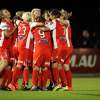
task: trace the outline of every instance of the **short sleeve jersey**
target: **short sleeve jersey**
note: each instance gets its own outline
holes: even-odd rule
[[[66,46],[67,46],[66,33],[66,26],[59,21],[54,21],[53,24],[46,26],[49,27],[50,30],[52,30],[52,35],[53,41],[54,49],[59,48],[63,46],[63,47]]]
[[[38,22],[28,22],[17,20],[16,23],[18,26],[18,41],[17,46],[21,48],[24,48],[29,49],[30,42],[31,38],[31,29],[36,26],[36,23]]]
[[[34,47],[36,48],[33,48],[38,50],[39,49],[46,48],[50,48],[51,49],[52,48],[51,43],[51,39],[50,32],[49,31],[45,32],[42,31],[37,28],[33,28],[32,31],[33,37],[34,35],[34,41],[35,39],[34,44],[35,42]]]
[[[5,36],[4,31],[4,30],[8,30],[6,31],[9,32],[13,30],[13,25],[11,20],[10,23],[6,22],[6,20],[3,20],[0,25],[0,47],[7,48],[9,48],[12,42],[12,34],[9,38]]]

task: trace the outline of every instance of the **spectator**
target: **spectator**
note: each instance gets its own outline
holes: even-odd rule
[[[89,32],[87,31],[89,30],[83,30],[82,33],[82,35],[78,36],[76,40],[76,47],[81,48],[92,48],[92,43]]]
[[[93,32],[95,33],[92,33],[91,40],[92,40],[92,44],[93,48],[99,48],[99,46],[100,40],[98,35],[97,32]]]

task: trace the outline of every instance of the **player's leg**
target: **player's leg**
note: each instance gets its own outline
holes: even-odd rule
[[[27,65],[24,69],[23,74],[23,84],[22,82],[23,86],[22,89],[27,89],[29,77],[29,67]]]
[[[32,79],[33,85],[31,89],[29,90],[32,91],[38,90],[38,85],[37,87],[38,83],[37,85],[38,75],[39,69],[42,63],[43,58],[41,53],[37,52],[34,52],[33,55],[33,66]]]
[[[70,57],[68,57],[68,58],[63,66],[65,71],[66,77],[67,82],[68,90],[73,90],[72,85],[72,74],[70,68]]]
[[[32,91],[38,90],[38,86],[37,82],[38,78],[39,67],[35,66],[34,66],[32,74],[32,81],[33,85],[31,89],[29,90]]]
[[[40,66],[38,77],[39,88],[41,91],[42,87],[42,68]]]

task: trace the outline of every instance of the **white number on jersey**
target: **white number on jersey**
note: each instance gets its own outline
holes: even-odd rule
[[[20,27],[22,26],[18,26],[18,35],[25,35],[26,33],[26,27],[24,26]]]
[[[43,31],[39,30],[38,32],[40,36],[40,38],[44,38],[45,37],[45,33]]]

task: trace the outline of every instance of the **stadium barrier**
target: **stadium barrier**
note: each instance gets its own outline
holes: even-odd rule
[[[100,76],[100,49],[88,49],[82,48],[78,49],[74,48],[73,53],[72,52],[70,63],[71,63],[70,68],[71,66],[71,70],[74,76],[76,75],[81,76],[85,76],[83,75],[88,76]]]

